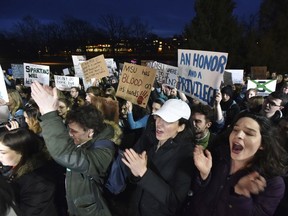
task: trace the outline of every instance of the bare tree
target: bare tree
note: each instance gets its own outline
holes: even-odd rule
[[[121,39],[127,38],[128,32],[128,28],[125,24],[122,18],[123,17],[116,16],[112,14],[107,14],[109,15],[102,15],[99,20],[99,27],[106,33],[107,37],[109,37],[111,45],[111,50],[113,55],[115,55],[115,51],[116,45]]]

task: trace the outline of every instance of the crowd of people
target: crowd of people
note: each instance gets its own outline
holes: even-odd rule
[[[67,92],[48,86],[44,86],[36,81],[28,88],[19,83],[6,82],[9,103],[0,98],[0,215],[82,216],[96,215],[111,216],[188,216],[272,215],[279,216],[288,214],[288,80],[283,80],[277,84],[275,91],[266,96],[260,95],[257,89],[247,89],[247,83],[235,85],[224,85],[216,92],[213,108],[166,85],[154,82],[146,109],[116,96],[117,84],[104,79],[85,90],[82,86],[74,86]],[[121,149],[121,162],[125,169],[127,178],[125,190],[118,194],[110,193],[105,186],[112,164],[119,149]]]

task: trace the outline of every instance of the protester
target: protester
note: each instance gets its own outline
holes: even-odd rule
[[[81,91],[79,87],[72,87],[70,91],[70,92],[72,107],[70,108],[75,109],[80,106],[81,106],[82,100],[84,103],[84,98],[81,93]]]
[[[280,118],[283,116],[282,109],[284,109],[284,108],[288,101],[288,95],[284,94],[283,92],[275,91],[271,93],[270,93],[268,97],[266,97],[262,106],[260,113],[271,120],[273,123],[277,124]]]
[[[38,105],[41,111],[41,121],[42,133],[48,149],[52,157],[61,165],[67,168],[66,175],[66,194],[68,205],[68,210],[70,215],[84,216],[93,215],[111,215],[103,195],[104,181],[106,177],[115,152],[114,144],[119,144],[120,130],[117,125],[112,122],[105,122],[101,112],[92,105],[87,105],[81,106],[74,110],[73,109],[66,115],[66,121],[69,129],[69,133],[57,113],[58,105],[57,91],[54,87],[53,91],[47,86],[43,86],[36,81],[31,85],[32,93],[32,97]],[[105,146],[99,144],[104,142],[107,145]]]
[[[284,194],[285,185],[282,176],[287,173],[287,153],[280,144],[279,136],[269,120],[265,117],[258,114],[253,114],[248,112],[244,112],[239,114],[232,125],[226,141],[229,145],[222,145],[217,154],[212,155],[208,150],[203,151],[202,146],[196,146],[194,152],[194,161],[195,165],[199,171],[199,174],[192,186],[193,191],[192,202],[190,209],[186,215],[204,216],[215,215],[223,216],[238,215],[252,215],[257,216],[268,215],[272,216],[280,201]]]
[[[209,131],[214,121],[214,111],[211,109],[209,105],[197,104],[198,105],[193,105],[191,108],[192,111],[191,116],[192,122],[194,126],[195,134],[195,144],[200,145],[205,149],[207,149],[206,148],[210,150],[212,147],[212,143],[215,136],[216,135]]]
[[[15,205],[15,201],[16,203],[14,192],[12,187],[11,189],[11,185],[7,182],[6,181],[2,175],[0,175],[0,215],[3,216],[20,216],[20,212],[18,207]]]
[[[23,109],[24,107],[22,99],[19,93],[16,89],[9,89],[7,90],[8,96],[8,102],[6,102],[2,99],[0,99],[0,105],[7,105],[9,109],[9,115],[8,120],[14,120],[14,119],[18,120],[22,118],[23,118]]]
[[[91,103],[91,101],[94,99],[92,98],[98,97],[96,96],[102,97],[104,96],[104,92],[102,88],[95,86],[91,86],[87,88],[86,93],[86,102]]]
[[[258,95],[256,96],[250,97],[247,102],[247,107],[246,112],[248,109],[248,111],[256,113],[260,113],[263,104],[265,99],[264,98],[263,96]]]
[[[257,96],[258,92],[258,90],[254,88],[252,88],[248,89],[245,93],[245,96],[243,100],[239,103],[240,109],[240,110],[244,110],[247,109],[247,104],[250,98],[256,96]]]
[[[42,140],[33,132],[25,128],[18,128],[18,129],[7,131],[1,134],[0,139],[0,161],[3,166],[0,173],[10,182],[15,194],[17,207],[18,205],[23,216],[28,216],[34,215],[49,216],[54,216],[58,215],[56,197],[56,183],[58,180],[57,171],[54,169],[53,162]]]
[[[7,105],[5,104],[1,105],[0,106],[0,124],[2,123],[6,123],[8,121],[9,115],[9,109]]]
[[[240,112],[240,108],[238,104],[233,99],[233,91],[231,86],[227,85],[221,89],[222,99],[220,103],[221,108],[224,118],[225,125],[224,128],[228,127],[232,122],[235,116]]]
[[[63,97],[62,98],[58,98],[58,104],[59,102],[58,109],[58,114],[62,119],[65,124],[66,117],[68,113],[71,109],[72,105],[70,101],[67,98]]]
[[[155,216],[160,215],[178,215],[187,194],[191,180],[191,173],[192,165],[191,165],[193,146],[192,142],[193,136],[189,120],[191,111],[188,104],[178,99],[170,99],[157,111],[153,113],[156,119],[156,131],[154,135],[154,139],[150,139],[150,133],[146,136],[141,137],[138,142],[142,142],[153,147],[145,151],[136,152],[132,149],[126,149],[122,161],[128,166],[132,173],[130,181],[137,186],[134,192],[133,190],[132,196],[129,202],[131,205],[129,215]],[[146,143],[150,140],[157,140],[153,143]]]

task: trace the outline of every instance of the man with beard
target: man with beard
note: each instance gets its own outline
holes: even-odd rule
[[[204,149],[210,149],[212,141],[215,135],[210,131],[212,124],[214,120],[214,114],[212,108],[211,109],[208,105],[198,104],[197,105],[193,105],[191,109],[192,113],[191,117],[195,132],[195,144],[203,146]]]

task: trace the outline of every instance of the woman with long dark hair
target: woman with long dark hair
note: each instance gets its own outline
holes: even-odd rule
[[[30,130],[25,128],[19,128],[14,130],[3,132],[0,136],[0,152],[1,174],[5,177],[7,182],[9,182],[15,193],[16,203],[24,216],[40,215],[43,216],[51,216],[58,215],[56,208],[55,189],[57,180],[55,174],[57,172],[49,154],[41,138]]]
[[[258,216],[267,215],[273,215],[278,205],[284,194],[285,189],[285,185],[282,177],[287,173],[287,154],[280,142],[280,136],[277,131],[272,125],[269,119],[260,115],[247,112],[244,112],[239,114],[229,130],[228,137],[225,141],[227,145],[221,145],[219,151],[215,151],[213,155],[207,150],[204,151],[200,146],[196,146],[194,152],[194,163],[200,173],[192,188],[194,193],[190,210],[186,215],[205,216],[216,215],[214,216],[248,215]]]

